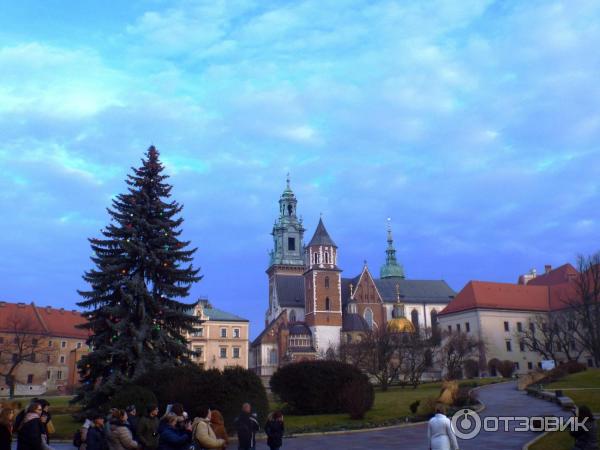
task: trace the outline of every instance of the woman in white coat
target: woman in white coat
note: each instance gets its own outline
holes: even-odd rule
[[[458,445],[456,437],[451,425],[451,420],[443,413],[445,412],[443,406],[436,406],[436,414],[429,420],[428,427],[428,438],[430,450],[458,450]]]

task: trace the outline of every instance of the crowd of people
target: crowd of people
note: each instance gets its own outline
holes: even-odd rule
[[[149,405],[139,417],[135,406],[130,406],[124,409],[111,409],[108,415],[97,413],[89,416],[73,438],[73,445],[80,450],[189,450],[226,449],[230,444],[222,413],[204,406],[198,409],[198,416],[193,421],[184,410],[183,405],[177,403],[167,406],[165,413],[159,419],[159,409],[157,405]],[[11,450],[13,435],[17,436],[17,450],[52,450],[49,439],[53,432],[53,427],[48,402],[41,399],[35,399],[22,411],[16,416],[14,409],[6,408],[0,410],[0,450]],[[256,446],[256,434],[260,428],[258,420],[249,403],[244,403],[234,423],[238,439],[237,446],[239,450],[254,450]],[[264,427],[268,439],[267,444],[270,450],[281,449],[284,431],[283,414],[278,411],[270,415]]]

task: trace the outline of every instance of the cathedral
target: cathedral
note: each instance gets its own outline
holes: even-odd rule
[[[360,273],[352,278],[344,278],[338,263],[338,248],[325,226],[321,218],[308,244],[303,243],[305,229],[297,211],[297,201],[288,178],[286,187],[279,200],[279,215],[272,229],[273,242],[267,274],[269,303],[265,318],[265,328],[250,346],[249,367],[262,377],[270,377],[281,365],[300,360],[323,358],[338,348],[341,342],[351,341],[356,334],[388,326],[404,328],[396,331],[413,331],[420,327],[430,327],[437,325],[437,315],[456,295],[444,280],[421,280],[407,279],[402,265],[397,262],[391,227],[388,223],[386,257],[377,279],[370,271],[366,263]]]

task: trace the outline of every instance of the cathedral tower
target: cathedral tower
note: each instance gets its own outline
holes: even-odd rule
[[[398,263],[396,257],[396,251],[394,246],[392,233],[391,226],[391,221],[392,220],[388,219],[387,240],[388,245],[386,251],[386,263],[381,267],[380,272],[380,278],[384,279],[387,278],[405,278],[403,266]]]
[[[321,218],[314,234],[305,251],[306,270],[304,274],[305,286],[305,322],[312,332],[315,346],[318,352],[326,352],[339,346],[342,323],[341,284],[341,271],[337,265],[337,247],[329,235]]]

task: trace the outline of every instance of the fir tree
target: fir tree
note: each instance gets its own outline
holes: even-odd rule
[[[200,321],[188,312],[195,305],[182,303],[178,300],[187,296],[192,283],[199,281],[198,270],[193,268],[191,261],[196,248],[189,249],[189,242],[179,240],[183,220],[179,215],[183,207],[174,201],[169,201],[171,186],[164,181],[169,177],[162,174],[164,167],[159,160],[159,152],[151,145],[142,161],[142,166],[127,177],[128,193],[117,196],[108,212],[112,218],[110,224],[101,232],[104,237],[89,239],[94,255],[91,259],[97,267],[86,272],[83,278],[91,286],[91,290],[78,292],[84,298],[78,305],[87,310],[88,322],[82,326],[90,331],[89,343],[93,350],[81,359],[78,366],[82,384],[75,401],[82,402],[87,410],[103,406],[120,387],[159,366],[189,363],[193,352],[188,348],[185,334],[195,330]]]

